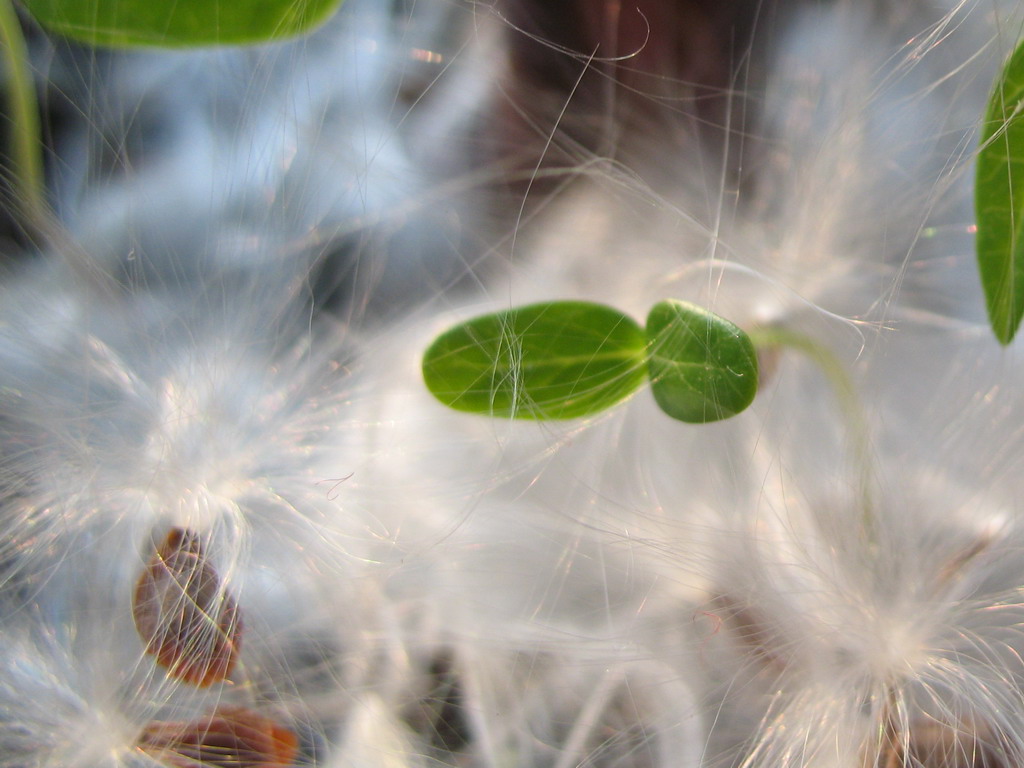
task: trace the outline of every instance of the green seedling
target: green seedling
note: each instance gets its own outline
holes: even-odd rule
[[[1024,121],[1021,116],[1024,99],[1024,43],[1013,52],[994,84],[984,118],[975,178],[976,246],[978,265],[990,323],[996,338],[1004,345],[1012,342],[1024,314],[1024,187]]]
[[[735,325],[695,305],[674,301],[661,302],[652,309],[646,329],[619,311],[600,304],[578,301],[556,301],[535,304],[477,317],[454,326],[437,337],[425,352],[422,366],[425,385],[439,401],[457,410],[497,417],[544,420],[577,418],[596,414],[631,396],[649,377],[657,404],[671,417],[695,424],[725,419],[746,409],[757,390],[757,358],[748,336]]]

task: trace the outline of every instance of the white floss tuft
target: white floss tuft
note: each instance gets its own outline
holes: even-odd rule
[[[0,473],[6,529],[0,545],[0,768],[166,766],[470,768],[1010,768],[1024,757],[1020,530],[1016,510],[1022,430],[1017,356],[988,338],[972,259],[971,162],[986,91],[1021,27],[1017,3],[897,0],[734,4],[727,8],[695,0],[547,4],[349,1],[327,26],[306,39],[244,49],[122,54],[53,47],[49,79],[81,115],[53,147],[61,162],[50,187],[65,230],[52,251],[12,261],[0,297]],[[638,318],[667,297],[700,303],[760,336],[761,389],[751,409],[726,422],[696,426],[670,420],[644,390],[604,414],[565,422],[511,422],[446,410],[423,387],[419,357],[435,335],[459,320],[545,298],[603,301]]]

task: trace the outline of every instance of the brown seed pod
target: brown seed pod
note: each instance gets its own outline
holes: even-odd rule
[[[148,563],[136,586],[133,604],[133,616],[138,631],[146,646],[146,652],[155,656],[158,663],[167,668],[171,676],[202,688],[226,679],[233,669],[240,646],[242,624],[237,605],[224,588],[216,571],[207,560],[197,533],[186,529],[173,528]]]
[[[222,706],[211,715],[191,722],[154,722],[148,725],[139,740],[138,747],[156,760],[175,768],[282,768],[294,764],[298,751],[298,738],[294,732],[273,720],[242,707]]]

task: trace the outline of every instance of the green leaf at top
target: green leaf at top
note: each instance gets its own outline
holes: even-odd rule
[[[456,410],[521,419],[565,419],[591,415],[607,408],[633,393],[643,382],[646,341],[642,330],[634,320],[610,307],[581,301],[561,301],[529,305],[471,319],[452,328],[436,338],[425,353],[422,368],[426,386],[437,399]]]
[[[655,305],[649,313],[646,330],[649,342],[648,362],[652,391],[657,403],[669,416],[685,422],[702,423],[725,419],[741,412],[753,401],[758,385],[757,358],[753,344],[745,332],[732,323],[696,305],[667,299]]]
[[[39,23],[50,30],[89,44],[119,47],[189,47],[209,45],[253,43],[281,39],[306,33],[323,23],[341,5],[341,0],[21,0]]]
[[[994,85],[985,115],[976,170],[975,201],[977,231],[976,246],[980,275],[991,326],[996,337],[1003,344],[1008,344],[1013,338],[1024,315],[1024,159],[1024,122],[1022,118],[1022,100],[1024,96],[1024,44],[1014,51]]]

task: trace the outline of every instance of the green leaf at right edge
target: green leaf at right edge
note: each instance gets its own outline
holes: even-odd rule
[[[1024,96],[1024,45],[1018,45],[993,86],[982,128],[975,183],[976,247],[980,276],[991,326],[996,337],[1003,345],[1011,342],[1024,315],[1024,178],[1024,122],[1021,109]]]
[[[655,305],[649,313],[646,330],[649,345],[648,362],[652,393],[661,409],[671,417],[688,423],[704,423],[724,419],[739,413],[749,406],[756,394],[758,383],[758,368],[755,348],[748,335],[734,324],[696,305],[674,300],[666,300]]]
[[[424,354],[422,369],[426,386],[436,398],[453,409],[498,417],[543,420],[574,418],[594,414],[609,407],[636,391],[642,385],[646,372],[644,364],[646,341],[643,331],[634,320],[612,308],[603,305],[579,301],[558,301],[530,305],[474,318],[453,327],[436,338]]]
[[[245,44],[284,39],[310,32],[325,21],[340,5],[343,0],[22,0],[24,5],[42,26],[60,34],[95,46],[130,47],[191,47],[208,45]]]

